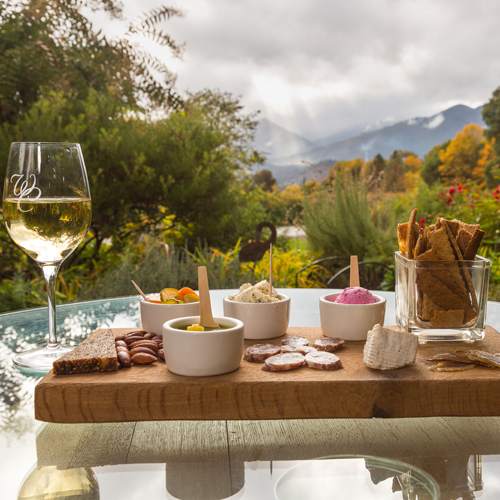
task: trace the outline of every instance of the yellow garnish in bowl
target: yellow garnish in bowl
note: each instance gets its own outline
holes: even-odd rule
[[[200,324],[194,324],[192,325],[187,327],[187,331],[204,331],[204,327],[199,325]]]

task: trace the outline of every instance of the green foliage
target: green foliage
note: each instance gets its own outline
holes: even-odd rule
[[[446,199],[442,197],[443,187],[441,184],[437,183],[430,186],[427,184],[422,182],[418,187],[413,197],[409,198],[406,206],[405,215],[408,216],[410,212],[414,207],[418,207],[418,218],[419,220],[423,218],[426,225],[433,224],[438,216],[443,216],[446,210]]]
[[[4,279],[0,285],[0,311],[4,312],[7,311],[23,309],[38,306],[46,302],[46,296],[44,292],[43,285],[41,281],[37,283],[26,279],[25,273],[19,269],[14,271],[14,273],[11,279]]]
[[[81,143],[89,178],[93,203],[92,227],[94,258],[98,256],[100,246],[106,238],[111,238],[115,249],[121,249],[128,238],[138,237],[144,231],[165,223],[165,230],[178,229],[180,242],[189,237],[191,242],[201,239],[211,245],[225,246],[234,244],[240,234],[237,214],[239,207],[247,211],[237,179],[242,167],[261,160],[249,142],[255,123],[250,117],[242,114],[238,101],[226,94],[205,92],[191,96],[186,102],[186,110],[173,112],[165,119],[155,121],[120,112],[113,97],[108,97],[91,89],[86,99],[80,101],[78,114],[72,115],[75,105],[60,93],[41,98],[15,125],[4,124],[0,140],[0,157],[7,158],[10,142],[15,140],[64,141]],[[5,172],[6,160],[0,164],[0,174]],[[202,98],[211,102],[201,103]],[[216,116],[222,122],[216,123]]]
[[[361,261],[369,257],[379,260],[388,259],[392,256],[395,246],[393,218],[385,200],[383,205],[379,204],[375,194],[369,199],[366,183],[360,180],[338,176],[335,181],[333,194],[324,189],[320,190],[316,198],[306,200],[304,218],[306,232],[313,250],[322,252],[329,256],[342,256],[357,255]]]
[[[490,100],[484,105],[482,115],[483,113],[483,118],[488,128],[485,130],[485,134],[488,139],[493,140],[494,138],[494,146],[496,154],[500,157],[500,87],[494,91]]]
[[[269,264],[268,254],[258,264],[239,264],[238,257],[240,242],[226,252],[205,246],[198,247],[193,253],[170,245],[168,257],[163,240],[153,235],[147,235],[140,244],[129,246],[120,262],[99,275],[94,286],[86,285],[79,298],[93,299],[131,295],[137,293],[130,280],[135,281],[145,293],[155,293],[166,287],[180,288],[186,285],[197,290],[197,268],[202,265],[207,267],[209,282],[211,289],[234,289],[246,282],[254,283],[268,278]],[[273,255],[274,285],[278,287],[294,286],[295,272],[315,259],[318,255],[307,252],[274,250]],[[305,276],[301,286],[315,286],[317,283],[307,282]]]
[[[2,54],[0,61],[0,121],[14,123],[30,109],[36,101],[51,91],[60,92],[77,105],[80,99],[85,99],[90,89],[114,96],[116,104],[123,109],[130,107],[138,108],[140,103],[150,109],[154,108],[169,109],[172,104],[178,102],[178,97],[171,91],[176,78],[162,63],[130,42],[130,37],[137,34],[151,38],[161,45],[169,47],[173,55],[179,55],[182,49],[167,35],[156,29],[156,24],[163,19],[183,14],[176,9],[162,7],[151,12],[136,23],[132,23],[123,38],[110,40],[94,31],[90,22],[80,13],[83,7],[106,11],[114,17],[121,17],[121,4],[114,0],[0,0],[0,50]]]
[[[452,140],[448,140],[441,144],[435,146],[429,151],[425,157],[423,167],[421,171],[421,176],[426,183],[431,186],[435,183],[440,180],[440,175],[439,168],[442,164],[439,154],[441,150],[446,150]]]
[[[277,187],[277,182],[273,175],[271,171],[267,169],[263,169],[253,174],[253,181],[265,191],[272,192],[273,188]]]

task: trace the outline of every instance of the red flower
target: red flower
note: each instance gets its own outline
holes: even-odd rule
[[[499,200],[499,196],[497,195],[494,196],[495,201],[498,201]]]
[[[459,185],[458,190],[459,195],[461,192],[462,194],[462,192],[464,188],[462,185]]]
[[[452,200],[451,196],[450,198],[449,196],[447,199],[447,205],[451,204]]]
[[[456,188],[455,187],[451,187],[449,190],[449,194],[452,195],[456,192]]]
[[[473,203],[470,205],[473,210],[475,208],[475,206]]]
[[[493,192],[494,194],[498,194],[500,191],[500,186],[497,186]]]
[[[420,222],[422,225],[425,221],[425,219],[423,216],[420,220]]]

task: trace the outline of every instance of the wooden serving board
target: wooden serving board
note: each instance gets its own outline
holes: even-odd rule
[[[500,369],[477,367],[469,371],[444,373],[430,371],[425,359],[432,355],[462,348],[480,349],[493,353],[500,352],[500,334],[488,326],[484,341],[470,344],[460,342],[434,343],[419,346],[416,364],[398,370],[382,371],[369,369],[362,361],[364,342],[347,342],[345,347],[337,352],[345,368],[335,371],[318,371],[307,367],[285,372],[265,372],[261,370],[262,364],[243,361],[239,369],[229,374],[211,377],[186,377],[170,373],[163,361],[147,366],[135,366],[115,372],[59,376],[49,373],[35,387],[35,419],[58,423],[83,423],[162,420],[247,420],[331,418],[397,418],[443,416],[500,416]],[[287,335],[303,335],[312,341],[323,336],[319,327],[289,328]],[[246,347],[263,341],[244,341]],[[269,342],[280,346],[283,337]],[[130,329],[114,329],[116,335]]]

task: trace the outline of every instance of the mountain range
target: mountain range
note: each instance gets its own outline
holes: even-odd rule
[[[472,122],[485,127],[482,117],[482,106],[473,108],[463,105],[457,105],[429,117],[416,117],[387,126],[376,125],[352,127],[341,131],[331,136],[314,140],[307,139],[265,119],[260,121],[255,134],[254,147],[266,153],[266,161],[263,167],[271,170],[279,185],[283,186],[302,181],[312,164],[319,166],[329,166],[338,161],[359,158],[370,160],[379,153],[386,159],[396,150],[412,151],[422,159],[431,148],[454,137],[459,130]]]

